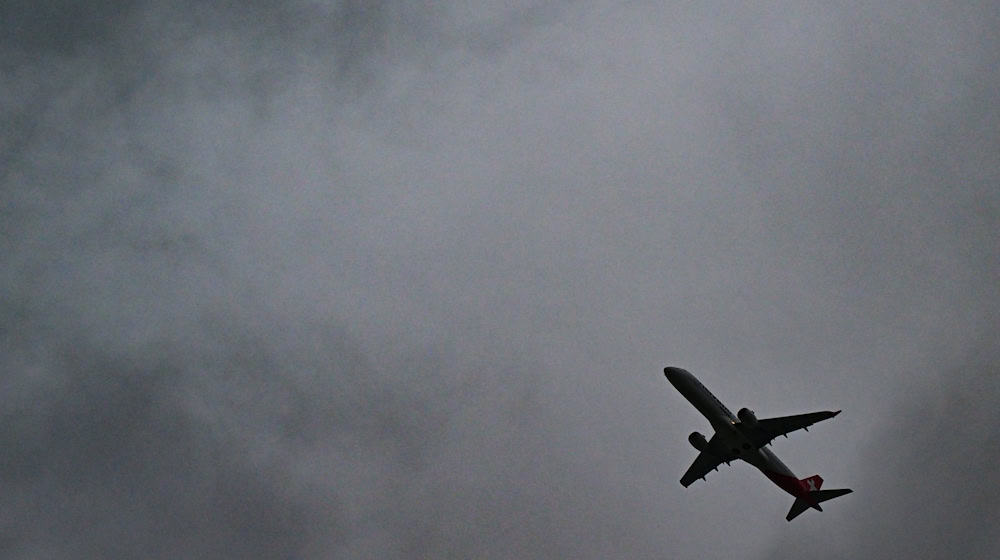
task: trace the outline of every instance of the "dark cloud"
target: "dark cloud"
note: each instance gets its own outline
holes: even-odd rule
[[[278,340],[232,317],[199,320],[186,326],[197,331],[176,339],[154,340],[136,348],[106,347],[71,322],[53,333],[31,328],[31,318],[22,316],[5,340],[9,385],[29,394],[7,396],[5,403],[3,480],[6,494],[5,555],[17,557],[48,550],[53,554],[89,557],[111,554],[169,557],[184,554],[200,557],[280,557],[302,555],[313,531],[342,536],[351,521],[336,487],[313,488],[298,467],[316,453],[327,455],[323,460],[350,463],[362,470],[369,461],[392,465],[393,477],[404,480],[424,466],[427,454],[433,452],[450,412],[385,382],[339,329],[290,323],[287,318],[247,313],[245,308],[234,315],[264,321],[295,336]],[[433,371],[422,370],[427,383],[440,388]],[[26,354],[31,345],[45,345]]]
[[[0,360],[2,389],[0,546],[6,557],[631,557],[889,553],[934,557],[949,549],[980,557],[995,552],[993,453],[996,358],[983,341],[995,340],[998,200],[997,17],[988,2],[945,9],[899,3],[863,8],[830,4],[777,9],[643,3],[448,3],[303,1],[274,3],[6,3],[0,10],[0,118],[8,125],[0,141]],[[732,408],[748,405],[763,416],[843,407],[838,420],[775,448],[802,477],[820,471],[831,487],[852,486],[856,493],[786,525],[789,498],[740,465],[685,491],[675,482],[694,456],[683,436],[705,426],[659,374],[667,363],[690,368]]]
[[[15,0],[0,6],[0,13],[5,31],[3,42],[4,48],[28,51],[37,55],[44,53],[73,54],[110,40],[118,33],[117,28],[126,22],[140,2],[135,1],[115,2],[99,2],[88,5],[69,3],[58,0],[45,0],[38,2]]]

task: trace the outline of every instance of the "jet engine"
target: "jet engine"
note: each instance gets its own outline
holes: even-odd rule
[[[704,435],[698,432],[693,432],[689,435],[688,440],[692,446],[699,451],[704,451],[708,447],[708,443]]]
[[[738,411],[737,415],[741,423],[751,426],[755,425],[757,422],[757,420],[754,412],[748,408],[743,408]]]

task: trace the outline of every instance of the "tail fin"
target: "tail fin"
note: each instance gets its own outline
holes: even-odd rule
[[[799,481],[806,484],[805,488],[806,488],[810,491],[820,490],[823,484],[823,480],[821,476],[817,474],[806,478]]]
[[[851,493],[852,489],[834,489],[832,490],[817,490],[809,492],[809,497],[813,503],[799,498],[796,499],[786,517],[786,521],[790,521],[802,513],[807,509],[812,507],[820,511],[822,511],[818,504],[825,501],[831,500],[840,496]]]

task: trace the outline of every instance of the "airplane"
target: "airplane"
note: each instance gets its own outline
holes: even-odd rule
[[[775,438],[800,429],[808,430],[808,425],[837,416],[841,411],[826,411],[757,420],[754,412],[747,408],[740,409],[735,417],[692,373],[681,368],[665,367],[664,373],[668,381],[700,412],[709,420],[715,432],[709,441],[699,432],[692,432],[687,439],[700,453],[679,481],[686,488],[699,478],[704,480],[709,471],[716,470],[722,462],[729,465],[731,461],[742,460],[757,468],[781,489],[796,498],[786,517],[788,522],[810,508],[821,511],[820,503],[851,493],[851,489],[820,490],[824,480],[817,474],[801,480],[766,447]]]

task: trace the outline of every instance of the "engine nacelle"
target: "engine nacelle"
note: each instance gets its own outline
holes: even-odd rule
[[[708,443],[704,435],[698,432],[694,432],[689,435],[688,440],[694,448],[700,451],[704,451],[708,447]]]
[[[748,408],[743,408],[738,411],[737,415],[741,423],[751,426],[755,425],[757,422],[757,420],[754,412]]]

